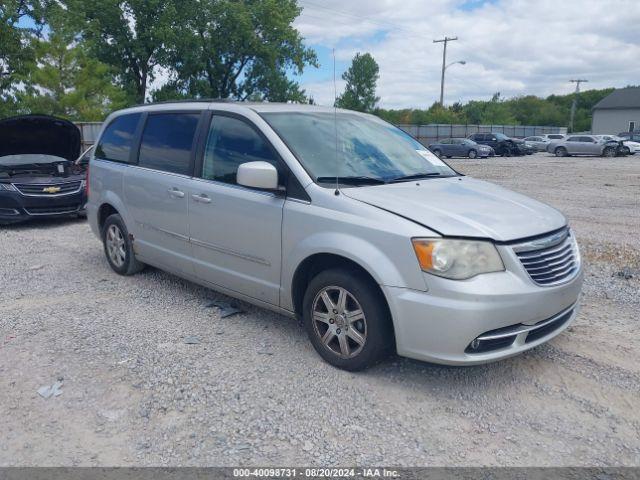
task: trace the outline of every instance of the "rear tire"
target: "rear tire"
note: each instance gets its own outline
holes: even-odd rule
[[[102,237],[105,255],[110,266],[114,271],[120,275],[128,276],[137,273],[143,269],[145,265],[136,259],[133,249],[133,244],[123,220],[119,214],[112,214],[106,220],[102,229]]]
[[[322,358],[335,367],[350,371],[358,371],[369,367],[382,360],[392,352],[395,344],[391,317],[386,302],[376,285],[364,275],[354,270],[336,268],[321,272],[310,281],[303,300],[303,321],[310,340],[315,349]]]
[[[562,147],[557,147],[554,152],[555,156],[558,157],[567,157],[568,155],[566,148]]]

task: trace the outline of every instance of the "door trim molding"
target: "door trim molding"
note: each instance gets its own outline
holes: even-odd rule
[[[263,265],[267,266],[271,266],[271,263],[265,259],[248,254],[243,253],[232,250],[213,244],[193,238],[190,238],[190,242],[194,245],[200,246],[217,252],[233,256],[257,263]]]
[[[145,223],[137,221],[138,225],[144,229],[156,231],[164,234],[184,241],[188,243],[190,242],[190,237],[174,232],[156,227],[152,225]]]
[[[137,224],[143,229],[156,231],[185,242],[215,251],[221,253],[233,256],[266,266],[271,266],[271,263],[267,260],[263,258],[225,248],[218,245],[203,241],[171,231],[163,229],[144,223],[138,221]]]

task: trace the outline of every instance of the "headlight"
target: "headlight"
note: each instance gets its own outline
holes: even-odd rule
[[[504,271],[504,265],[496,248],[491,242],[483,241],[444,239],[419,239],[412,239],[413,246],[420,266],[423,271],[446,278],[459,280],[471,278],[479,274]]]
[[[0,190],[12,191],[16,191],[15,187],[11,184],[5,183],[0,183]]]

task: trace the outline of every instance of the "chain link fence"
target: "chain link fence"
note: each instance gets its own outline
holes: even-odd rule
[[[558,133],[567,134],[567,127],[539,126],[492,125],[435,124],[422,125],[398,124],[397,126],[415,138],[421,143],[426,146],[439,140],[452,137],[461,138],[465,138],[474,133],[503,133],[510,137],[522,138],[532,136],[545,134]]]

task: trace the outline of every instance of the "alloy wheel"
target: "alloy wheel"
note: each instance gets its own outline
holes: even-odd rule
[[[365,346],[367,335],[367,324],[364,312],[354,295],[342,287],[336,286],[328,286],[319,291],[312,304],[312,320],[314,331],[323,346],[334,354],[342,358],[352,358],[358,355]]]
[[[110,224],[107,230],[106,237],[106,246],[109,257],[115,266],[119,268],[123,266],[126,260],[126,249],[125,240],[121,230],[116,224]]]

